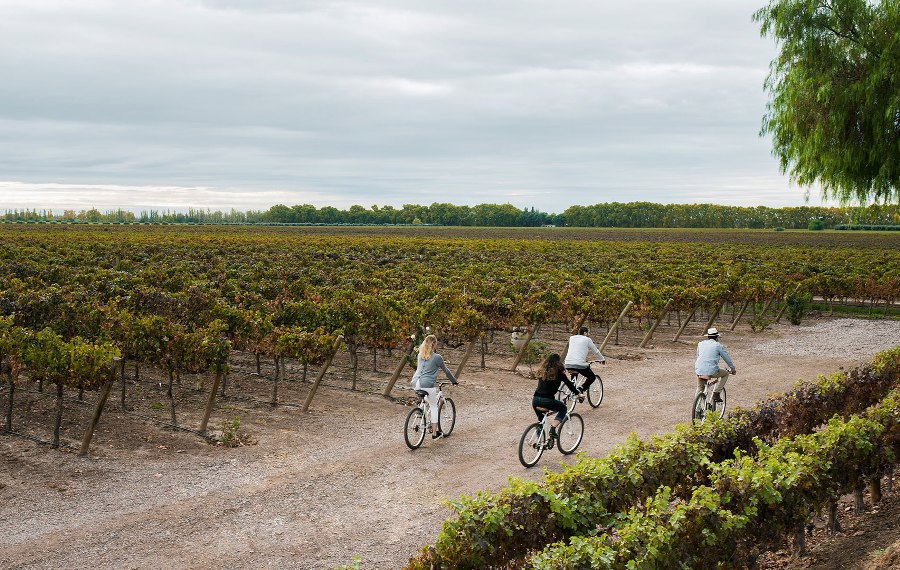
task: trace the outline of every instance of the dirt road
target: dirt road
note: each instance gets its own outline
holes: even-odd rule
[[[403,442],[401,428],[408,407],[373,394],[323,387],[306,415],[295,406],[270,407],[222,401],[215,421],[237,416],[256,444],[232,449],[210,446],[192,434],[175,432],[116,413],[114,403],[102,422],[89,459],[10,436],[0,438],[0,518],[7,522],[0,536],[0,568],[276,568],[331,569],[361,555],[363,568],[400,568],[422,544],[432,542],[448,512],[444,499],[503,487],[510,476],[538,479],[544,467],[558,469],[563,456],[553,449],[534,469],[526,470],[517,462],[516,447],[521,432],[534,419],[529,404],[535,382],[525,377],[528,367],[509,373],[510,357],[490,356],[483,371],[473,359],[453,394],[460,415],[453,435],[410,452]],[[673,329],[660,328],[653,349],[637,349],[637,336],[605,350],[609,362],[602,377],[607,391],[601,408],[582,407],[586,428],[580,451],[603,455],[633,431],[642,437],[667,431],[687,419],[695,385],[692,338],[673,344]],[[749,406],[769,393],[784,391],[799,378],[810,380],[870,358],[878,346],[859,348],[860,340],[849,339],[855,350],[836,351],[834,335],[860,332],[883,349],[900,343],[899,322],[873,335],[862,330],[872,322],[854,321],[845,328],[779,325],[760,334],[741,328],[723,338],[739,369],[728,385],[728,406]],[[777,348],[806,341],[802,355],[781,354]],[[444,350],[447,360],[458,362],[461,352]],[[552,348],[562,348],[562,337],[544,340]],[[405,379],[394,392],[402,396]]]

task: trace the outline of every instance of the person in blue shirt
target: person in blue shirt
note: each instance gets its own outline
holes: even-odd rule
[[[697,395],[704,391],[709,380],[715,378],[719,380],[714,384],[714,402],[721,402],[720,392],[725,387],[729,374],[736,375],[736,368],[724,346],[718,341],[719,333],[714,326],[708,329],[705,340],[698,343],[695,370],[698,380]],[[728,365],[729,369],[719,368],[719,362],[720,358]]]

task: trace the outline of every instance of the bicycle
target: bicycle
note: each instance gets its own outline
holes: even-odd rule
[[[524,432],[520,440],[518,452],[520,462],[527,468],[534,466],[539,460],[545,450],[552,449],[556,444],[563,455],[573,454],[583,440],[584,424],[582,417],[573,411],[574,403],[570,405],[569,400],[577,400],[576,396],[570,393],[563,397],[568,409],[566,416],[557,428],[557,436],[556,440],[550,438],[551,418],[557,413],[544,407],[537,407],[536,410],[545,414],[542,420],[529,425]]]
[[[591,407],[595,408],[599,407],[602,402],[604,394],[604,386],[601,378],[594,364],[598,364],[602,361],[597,360],[589,361],[589,365],[595,374],[595,380],[590,386],[587,392],[587,400]],[[586,376],[577,369],[566,369],[570,372],[572,383],[580,390],[587,378]],[[566,394],[570,392],[568,388],[565,384],[561,384],[556,399],[563,400]],[[574,410],[574,399],[571,405]]]
[[[703,421],[709,412],[714,411],[718,412],[720,417],[724,417],[724,413],[726,405],[726,389],[723,387],[719,394],[721,398],[718,402],[714,401],[712,388],[718,382],[718,378],[708,378],[704,390],[697,395],[694,401],[691,418],[695,421]]]
[[[421,398],[419,402],[407,415],[404,428],[404,436],[406,444],[410,449],[415,450],[421,446],[427,433],[431,432],[430,407],[427,397],[427,392],[423,390],[415,390],[416,394]],[[439,382],[437,402],[438,408],[438,422],[437,429],[443,433],[443,437],[448,437],[454,429],[456,420],[456,410],[454,401],[443,391],[444,386],[452,383],[448,382]]]

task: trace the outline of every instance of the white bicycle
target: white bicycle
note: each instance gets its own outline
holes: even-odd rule
[[[594,382],[589,386],[587,393],[587,398],[588,402],[592,408],[596,408],[600,406],[602,402],[604,394],[604,387],[603,382],[599,374],[599,368],[601,361],[594,360],[588,363],[596,378]],[[566,369],[571,375],[571,381],[579,391],[587,380],[587,377],[577,369]],[[564,383],[561,383],[559,391],[557,393],[557,399],[562,400],[570,391]],[[575,400],[571,399],[569,402],[570,412],[574,407]]]
[[[692,420],[702,422],[710,412],[717,411],[720,417],[724,417],[726,402],[726,391],[723,387],[718,393],[720,397],[715,399],[713,389],[719,378],[706,378],[706,385],[703,391],[696,396],[692,409]]]
[[[555,416],[556,412],[543,407],[536,407],[536,411],[544,413],[542,420],[529,425],[521,436],[518,451],[520,462],[527,468],[534,466],[540,459],[544,451],[553,448],[556,444],[560,452],[566,455],[573,454],[582,441],[584,433],[584,423],[582,417],[573,411],[577,397],[569,392],[563,399],[568,409],[566,416],[557,428],[557,438],[550,438],[551,424],[551,418]]]
[[[405,421],[404,434],[406,444],[410,449],[415,450],[421,446],[425,438],[425,434],[431,431],[431,422],[430,405],[427,397],[427,392],[423,390],[416,390],[416,394],[420,397],[420,402],[408,414]],[[439,412],[437,429],[443,433],[443,437],[448,437],[454,429],[456,420],[456,410],[454,400],[444,393],[443,387],[451,382],[439,382],[437,402]]]

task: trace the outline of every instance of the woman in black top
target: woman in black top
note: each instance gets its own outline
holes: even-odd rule
[[[559,355],[555,353],[550,353],[541,364],[537,374],[538,378],[538,384],[532,400],[532,406],[540,422],[544,413],[537,410],[538,406],[557,412],[555,417],[551,422],[551,438],[556,438],[556,429],[565,417],[567,410],[565,403],[554,398],[562,382],[574,393],[577,393],[577,389],[567,376]]]

